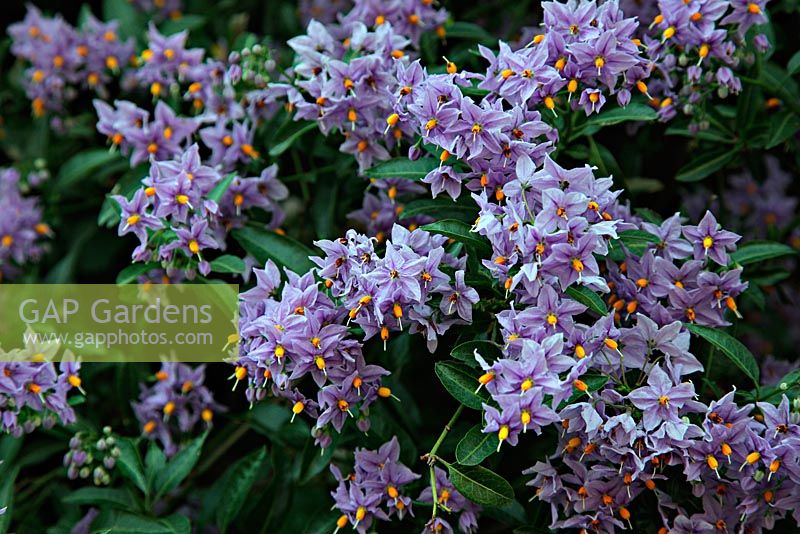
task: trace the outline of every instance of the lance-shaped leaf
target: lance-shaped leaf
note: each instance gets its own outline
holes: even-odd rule
[[[759,367],[752,353],[739,341],[723,330],[718,328],[712,328],[704,326],[692,324],[686,324],[688,330],[698,336],[703,338],[719,350],[757,385],[759,384]]]
[[[504,478],[489,470],[480,466],[463,466],[456,464],[447,464],[450,480],[458,491],[465,497],[475,503],[486,506],[502,506],[511,502],[514,498],[514,492],[512,487]]]
[[[750,242],[741,246],[734,252],[730,253],[731,263],[741,265],[745,265],[762,262],[772,259],[795,255],[798,253],[793,248],[782,243],[772,242]]]
[[[501,357],[502,351],[500,346],[493,342],[485,340],[473,340],[458,345],[452,349],[451,356],[456,359],[460,360],[472,365],[477,365],[474,355],[476,350],[484,359],[490,362],[495,360]]]
[[[483,434],[481,424],[473,426],[458,443],[456,449],[456,459],[461,465],[470,466],[478,465],[486,458],[497,450],[498,440],[497,433],[493,432]]]
[[[435,169],[439,166],[439,161],[432,158],[423,158],[416,160],[410,160],[406,158],[397,158],[380,163],[364,172],[365,176],[372,179],[376,179],[399,178],[418,181],[425,177],[429,172]]]
[[[206,438],[207,433],[205,433],[192,441],[182,449],[170,460],[156,479],[155,484],[156,498],[162,496],[177,487],[190,473],[199,459],[201,450]]]
[[[682,182],[694,182],[702,180],[717,171],[723,168],[738,157],[739,151],[728,148],[720,148],[715,150],[703,153],[691,161],[679,170],[676,176],[676,180]]]
[[[240,274],[244,273],[246,266],[243,260],[233,255],[223,255],[210,262],[210,267],[213,272],[222,273]]]
[[[456,220],[446,219],[423,226],[422,228],[427,231],[440,234],[463,243],[467,246],[473,247],[478,252],[483,255],[490,255],[492,251],[491,247],[488,241],[478,234],[470,231],[470,226],[466,223]]]
[[[606,304],[597,293],[585,286],[578,286],[572,285],[567,288],[566,292],[569,297],[590,309],[602,317],[608,314],[608,310]]]
[[[268,152],[271,157],[275,157],[281,155],[287,150],[303,135],[307,132],[317,128],[317,122],[291,122],[277,132],[276,136],[283,139],[275,144]]]
[[[264,265],[270,259],[298,273],[305,273],[315,266],[308,257],[314,254],[310,249],[301,243],[287,236],[281,235],[273,231],[251,227],[244,227],[232,231],[233,236],[248,253],[255,257],[259,264]]]
[[[479,385],[478,378],[474,370],[460,363],[449,361],[435,363],[435,373],[447,391],[457,400],[467,407],[477,410],[481,409],[483,403],[488,401],[489,396],[485,389],[481,389],[476,392]]]

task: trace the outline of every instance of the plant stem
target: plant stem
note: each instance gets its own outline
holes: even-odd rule
[[[436,517],[437,512],[438,498],[436,486],[434,463],[436,459],[436,453],[457,420],[460,416],[464,408],[464,404],[459,406],[442,431],[430,452],[422,457],[428,462],[430,471],[430,482],[431,486],[433,507],[432,510],[432,519]]]
[[[461,414],[464,408],[464,405],[459,405],[459,407],[445,426],[443,430],[435,443],[433,447],[428,454],[429,459],[434,458],[436,453],[449,432]]]
[[[438,499],[436,486],[435,471],[434,466],[431,464],[429,468],[430,472],[430,481],[432,492],[432,501],[433,505],[432,512],[432,519],[436,517],[437,511],[437,503]]]

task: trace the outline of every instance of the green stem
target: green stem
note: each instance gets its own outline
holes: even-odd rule
[[[436,453],[449,432],[461,414],[464,408],[464,405],[459,405],[459,407],[445,426],[443,430],[435,443],[433,447],[430,451],[427,456],[431,458],[435,457]]]
[[[430,465],[429,469],[430,473],[430,481],[432,492],[432,500],[433,504],[432,513],[432,519],[436,517],[437,513],[437,504],[438,499],[436,486],[435,471],[434,466]]]
[[[436,453],[457,420],[460,416],[464,408],[464,404],[459,406],[442,431],[430,452],[422,457],[428,460],[429,465],[433,507],[432,510],[432,519],[436,517],[438,504],[438,498],[436,486],[434,463],[436,459]]]

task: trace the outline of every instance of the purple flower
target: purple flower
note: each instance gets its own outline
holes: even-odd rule
[[[458,198],[461,192],[462,177],[450,166],[440,166],[427,174],[421,181],[431,185],[431,193],[434,199],[444,191],[454,200]]]
[[[139,239],[141,243],[147,243],[147,229],[151,229],[156,230],[162,227],[161,221],[156,217],[147,212],[150,206],[150,202],[144,190],[139,188],[129,202],[124,196],[116,196],[112,197],[119,205],[122,211],[120,223],[118,229],[118,235],[122,236],[128,233],[133,232]]]
[[[550,273],[557,277],[563,290],[575,282],[582,282],[591,283],[599,274],[599,268],[593,254],[597,237],[590,235],[585,235],[578,240],[576,244],[562,243],[553,245],[551,253],[544,262],[543,267]]]
[[[578,101],[577,106],[582,106],[587,117],[593,113],[598,113],[607,100],[601,90],[597,89],[586,88],[581,93],[580,98]]]
[[[455,283],[453,289],[445,291],[442,295],[442,300],[440,306],[442,313],[449,315],[455,311],[462,319],[468,322],[472,322],[472,306],[479,301],[479,296],[476,290],[466,285],[464,279],[465,274],[463,270],[460,270],[455,273]]]
[[[693,246],[695,260],[703,260],[707,257],[722,266],[726,266],[728,262],[727,250],[735,250],[735,243],[741,238],[737,234],[721,229],[712,213],[708,211],[697,226],[683,226],[683,234]]]
[[[678,415],[681,408],[695,397],[694,386],[690,383],[684,383],[676,386],[668,375],[659,366],[655,366],[650,370],[647,382],[648,386],[641,387],[631,392],[627,397],[635,406],[643,411],[643,422],[645,430],[649,431],[655,429],[663,422],[681,423]]]

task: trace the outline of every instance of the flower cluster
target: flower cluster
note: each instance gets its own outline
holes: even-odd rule
[[[343,314],[314,278],[313,271],[301,277],[286,269],[288,281],[283,287],[279,299],[274,296],[281,283],[280,271],[270,260],[263,270],[255,269],[256,287],[242,294],[240,309],[240,334],[243,340],[239,346],[240,357],[233,376],[237,382],[247,380],[247,398],[252,403],[262,400],[270,393],[291,403],[293,418],[303,412],[316,420],[315,437],[323,448],[331,443],[330,426],[340,432],[348,418],[357,418],[358,427],[365,431],[369,428],[368,407],[380,396],[387,397],[391,394],[389,389],[381,385],[381,377],[390,373],[379,366],[365,364],[359,341],[349,337],[347,327],[341,324]],[[298,382],[309,373],[318,389],[316,399],[306,397],[297,386]]]
[[[677,376],[655,365],[646,384],[625,396],[607,388],[590,403],[580,403],[565,416],[559,450],[560,466],[541,461],[527,472],[536,476],[529,484],[535,486],[540,499],[552,505],[554,527],[607,531],[632,526],[632,502],[642,494],[654,494],[661,512],[661,524],[671,532],[740,531],[772,527],[776,521],[792,513],[798,521],[796,512],[798,459],[793,451],[799,430],[797,413],[792,413],[785,396],[778,407],[768,403],[757,403],[760,414],[751,415],[755,405],[737,405],[732,392],[707,406],[693,400],[694,388],[690,382],[678,383]],[[692,495],[699,506],[686,507],[661,488],[666,480],[682,478],[693,485]],[[636,423],[630,411],[616,406],[627,401],[644,414],[643,422]],[[687,414],[700,414],[696,424],[690,423]],[[687,511],[699,508],[700,512]]]
[[[139,401],[132,404],[135,415],[142,426],[142,433],[150,439],[159,439],[167,456],[171,456],[177,452],[183,436],[191,434],[201,420],[205,425],[210,426],[216,413],[223,412],[225,408],[216,403],[210,390],[203,385],[205,378],[205,366],[192,367],[181,363],[164,363],[161,368],[155,375],[156,382],[151,386],[140,384],[141,391]]]
[[[111,146],[120,149],[122,154],[130,157],[130,162],[132,167],[153,158],[159,160],[172,159],[183,152],[198,126],[195,120],[178,116],[168,105],[161,101],[157,103],[151,121],[150,112],[128,101],[116,101],[113,107],[102,100],[98,99],[93,102],[98,115],[97,129],[100,133],[106,135]]]
[[[510,103],[526,105],[541,105],[554,112],[560,98],[557,94],[566,88],[567,100],[573,110],[582,108],[587,115],[598,112],[606,102],[606,94],[615,95],[619,104],[625,107],[630,101],[632,91],[647,92],[644,80],[649,76],[649,67],[640,50],[641,42],[634,36],[639,22],[634,18],[626,18],[616,2],[606,2],[598,6],[593,2],[543,2],[544,17],[543,21],[544,33],[535,33],[524,47],[514,50],[501,40],[498,55],[481,46],[481,54],[491,63],[479,87],[492,91]]]
[[[185,80],[188,75],[201,66],[205,53],[204,49],[186,49],[186,42],[188,35],[188,31],[182,31],[169,36],[161,35],[155,25],[151,23],[147,35],[148,40],[147,47],[140,55],[140,65],[133,74],[138,84],[148,87],[152,95],[157,98],[164,95],[173,85]]]
[[[466,285],[464,271],[467,257],[455,258],[443,248],[448,238],[418,229],[411,231],[397,224],[393,229],[382,259],[376,253],[373,240],[350,230],[345,238],[334,241],[320,241],[316,243],[327,255],[323,258],[315,258],[319,275],[342,309],[347,310],[348,323],[355,323],[365,331],[365,340],[379,334],[385,346],[392,332],[408,328],[410,333],[422,332],[432,353],[436,348],[438,336],[444,333],[452,325],[472,322],[472,305],[478,302],[478,292]],[[452,277],[441,269],[454,271]]]
[[[29,433],[39,427],[50,428],[57,423],[69,424],[75,421],[75,413],[68,401],[68,393],[74,388],[80,389],[81,381],[79,374],[80,363],[64,359],[57,370],[54,364],[43,360],[53,356],[52,349],[29,346],[23,349],[16,349],[10,352],[0,351],[0,430],[18,437],[24,433]]]
[[[132,233],[139,238],[140,243],[131,256],[138,262],[160,261],[169,276],[182,272],[192,278],[196,270],[206,276],[212,268],[203,253],[209,250],[225,250],[227,234],[231,229],[242,226],[246,220],[242,211],[256,206],[273,214],[273,224],[283,219],[277,201],[287,197],[287,189],[276,179],[277,167],[273,165],[264,169],[260,176],[243,178],[229,175],[230,182],[223,194],[219,189],[224,178],[216,169],[203,164],[200,158],[198,145],[194,144],[174,160],[160,161],[152,160],[149,176],[143,179],[143,188],[137,189],[130,201],[123,196],[114,196],[121,209],[121,217],[118,229],[119,236]]]
[[[591,168],[563,169],[549,157],[559,137],[534,107],[543,107],[555,113],[565,97],[573,111],[600,112],[607,95],[615,95],[620,106],[628,105],[635,90],[658,104],[663,119],[670,119],[671,101],[651,99],[646,81],[660,65],[652,59],[660,47],[637,39],[638,23],[621,13],[616,2],[545,3],[545,29],[516,51],[501,41],[499,53],[480,49],[490,64],[485,75],[461,71],[448,61],[445,74],[428,74],[421,64],[400,54],[375,62],[366,79],[390,92],[389,110],[363,98],[376,87],[363,84],[364,74],[350,63],[325,61],[327,56],[344,57],[347,49],[334,40],[336,26],[311,23],[308,34],[292,43],[299,58],[295,72],[304,80],[291,85],[276,84],[298,111],[296,118],[318,121],[323,131],[342,130],[350,143],[362,125],[377,133],[419,138],[408,154],[413,160],[423,155],[420,145],[433,145],[441,164],[424,178],[434,197],[443,192],[458,199],[464,177],[480,212],[472,230],[490,241],[493,255],[481,263],[503,286],[512,306],[496,315],[500,328],[500,358],[490,363],[476,353],[476,362],[484,369],[477,386],[487,389],[490,399],[484,405],[484,432],[497,434],[498,444],[515,445],[529,428],[537,434],[550,424],[559,427],[558,467],[542,463],[533,468],[540,497],[553,505],[553,527],[606,531],[632,524],[630,502],[642,489],[653,489],[662,475],[646,470],[648,462],[664,467],[675,464],[683,449],[710,441],[687,417],[709,409],[695,400],[694,386],[684,378],[704,368],[689,351],[689,333],[683,322],[710,327],[727,325],[726,313],[738,317],[737,297],[748,287],[728,258],[740,236],[720,228],[710,211],[695,225],[685,225],[678,214],[663,221],[644,221],[620,203],[611,178],[596,179]],[[380,284],[372,285],[374,252],[351,234],[345,240],[317,243],[328,255],[319,272],[332,296],[349,309],[349,319],[362,327],[368,338],[380,332],[385,342],[394,321],[415,317],[397,297],[375,299],[388,283],[403,286],[404,258],[390,256],[395,236],[386,243],[391,275]],[[399,190],[393,182],[365,199],[365,207],[356,214],[381,240],[396,214],[393,202]],[[382,145],[376,150],[370,138],[351,143],[362,170],[389,156]],[[604,294],[605,312],[578,302],[596,290]],[[361,97],[346,110],[326,108],[350,97]],[[475,102],[472,80],[488,93]],[[450,529],[435,517],[431,529]],[[397,295],[415,295],[416,283]],[[571,490],[559,491],[559,484],[579,484]],[[374,127],[384,111],[385,124]]]
[[[643,38],[651,64],[655,66],[654,80],[650,88],[653,104],[658,108],[660,117],[664,121],[670,120],[681,110],[688,115],[703,115],[694,113],[695,107],[701,106],[704,100],[715,93],[722,98],[741,91],[742,85],[735,73],[740,64],[751,60],[744,36],[752,26],[766,23],[765,6],[768,0],[722,0],[704,1],[658,0],[658,11]],[[765,34],[756,33],[752,39],[754,48],[763,52],[769,48],[770,44]],[[700,129],[700,121],[692,125],[695,130]]]
[[[330,427],[340,432],[348,418],[355,418],[359,430],[369,429],[368,408],[378,397],[390,397],[392,391],[380,382],[389,372],[378,365],[366,365],[361,351],[362,343],[349,335],[348,325],[358,325],[367,339],[379,335],[385,348],[392,331],[422,332],[430,350],[435,350],[438,337],[454,324],[471,321],[472,306],[478,299],[477,292],[465,284],[463,268],[466,258],[457,259],[446,253],[443,247],[446,238],[417,229],[412,232],[395,225],[383,258],[376,253],[374,240],[350,230],[344,239],[316,243],[327,255],[313,259],[319,267],[302,276],[286,271],[288,279],[278,300],[273,295],[281,283],[280,272],[270,260],[264,270],[255,270],[256,287],[243,294],[240,310],[240,357],[233,378],[248,381],[247,397],[252,403],[266,397],[268,384],[273,395],[290,400],[294,416],[304,412],[317,421],[313,433],[323,448],[330,443]],[[296,386],[308,374],[319,389],[315,399],[306,397]],[[456,270],[453,279],[441,269]],[[316,281],[315,274],[324,280],[324,285]]]
[[[363,22],[355,20],[347,24],[325,26],[315,21],[310,22],[307,34],[289,40],[288,45],[296,52],[296,64],[293,70],[293,83],[278,83],[271,85],[270,91],[276,95],[286,96],[295,113],[295,120],[315,120],[323,134],[338,130],[346,137],[339,150],[355,156],[362,171],[368,168],[376,161],[389,159],[389,150],[403,138],[403,130],[386,131],[385,117],[389,115],[391,102],[387,87],[394,84],[392,66],[395,59],[404,57],[410,41],[387,22],[375,26],[371,32]]]
[[[354,155],[362,172],[376,163],[390,158],[390,152],[399,148],[403,140],[409,140],[414,132],[400,124],[393,112],[393,103],[398,85],[406,85],[408,80],[398,79],[399,71],[412,55],[423,31],[435,30],[438,35],[444,36],[443,24],[447,16],[446,10],[433,8],[433,3],[408,0],[385,2],[358,0],[351,11],[336,23],[322,24],[333,17],[316,17],[308,23],[307,34],[289,40],[288,44],[296,53],[295,65],[267,89],[270,99],[286,99],[290,109],[295,111],[294,120],[316,121],[323,135],[339,131],[345,139],[340,148],[342,152]],[[376,182],[377,194],[366,193],[364,200],[364,208],[349,215],[368,228],[370,235],[386,235],[398,220],[403,207],[395,201],[422,191],[419,186],[402,179]],[[411,227],[425,221],[419,217],[402,220],[403,225]],[[394,117],[387,123],[386,117]]]
[[[289,195],[285,186],[276,179],[277,167],[273,165],[262,169],[259,176],[240,176],[236,166],[251,166],[260,160],[260,152],[254,148],[255,122],[269,118],[276,108],[267,101],[267,95],[252,78],[256,69],[264,69],[264,47],[247,49],[247,59],[233,53],[229,65],[211,59],[203,63],[203,49],[185,49],[186,31],[164,37],[151,25],[148,34],[148,46],[141,55],[141,67],[131,72],[133,84],[146,86],[156,101],[153,115],[129,101],[119,100],[112,106],[99,99],[94,102],[98,115],[97,130],[107,136],[111,146],[130,156],[131,166],[150,161],[150,173],[142,181],[143,187],[123,196],[114,197],[122,212],[118,231],[120,235],[134,233],[141,243],[131,254],[135,262],[159,261],[171,276],[182,270],[191,278],[198,271],[205,276],[210,272],[210,265],[202,252],[213,249],[225,250],[228,231],[243,225],[247,219],[243,212],[256,207],[273,216],[269,224],[272,229],[281,224],[283,215],[278,203]],[[182,98],[190,103],[195,116],[183,117],[160,98],[179,93],[182,83],[188,86]],[[203,160],[198,139],[211,154]],[[242,80],[242,71],[251,83]]]
[[[27,190],[37,176],[31,174],[26,183],[22,181],[20,173],[12,168],[0,169],[0,281],[14,279],[22,273],[21,268],[39,259],[44,251],[43,239],[52,235],[50,227],[43,222],[41,209],[37,198],[32,196],[23,196],[23,191]]]
[[[8,31],[13,41],[11,50],[14,55],[29,62],[31,66],[27,69],[24,81],[26,93],[31,101],[34,115],[38,117],[49,111],[59,113],[64,111],[64,104],[77,96],[79,90],[88,89],[105,98],[108,94],[108,86],[131,61],[134,56],[134,43],[132,39],[123,40],[119,37],[118,22],[103,23],[90,14],[81,29],[74,28],[60,17],[50,18],[44,17],[36,7],[29,5],[25,20],[10,26]]]
[[[104,427],[101,437],[89,432],[78,432],[70,440],[69,444],[70,450],[65,454],[63,462],[70,480],[80,479],[87,479],[91,476],[95,486],[108,486],[111,481],[110,471],[114,469],[117,459],[121,454],[121,450],[116,445],[116,439],[112,434],[111,427]]]
[[[349,523],[361,534],[369,531],[375,520],[389,521],[395,514],[401,521],[406,513],[413,514],[411,497],[402,494],[403,487],[420,477],[399,461],[400,448],[396,437],[374,451],[356,448],[354,471],[352,475],[344,476],[336,466],[331,465],[331,471],[339,483],[337,489],[332,494],[335,501],[334,507],[342,513],[337,522],[337,532]]]
[[[703,188],[686,200],[686,209],[690,214],[705,206],[727,211],[730,224],[748,240],[779,239],[796,250],[800,250],[800,230],[793,224],[798,204],[798,198],[791,194],[792,175],[781,168],[776,158],[766,156],[763,167],[765,172],[763,181],[759,181],[752,173],[746,172],[731,175],[728,179],[727,188],[718,196]],[[794,324],[798,318],[797,287],[795,280],[783,280],[784,291],[773,291],[774,285],[797,267],[796,259],[788,257],[783,262],[787,272],[779,275],[780,280],[766,280],[760,284],[764,288],[765,308],[770,313],[760,314],[756,312],[748,316],[748,322],[756,327],[754,332],[763,332],[777,324]],[[770,336],[745,334],[744,341],[756,355],[763,354],[761,376],[765,384],[771,385],[796,367],[795,363],[774,358],[769,355],[776,349],[775,340]],[[800,332],[791,329],[777,343],[790,344],[800,342]]]

